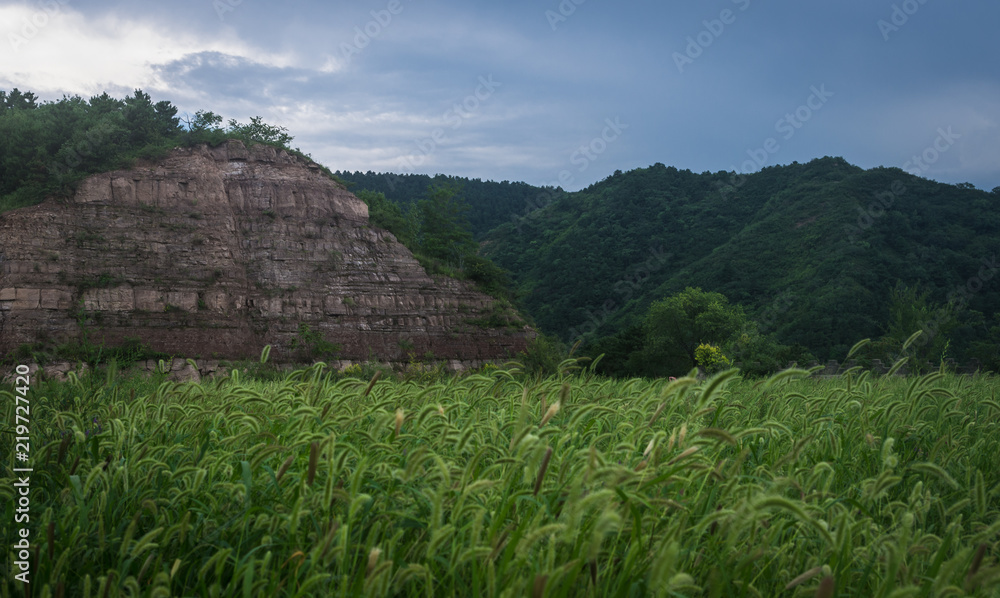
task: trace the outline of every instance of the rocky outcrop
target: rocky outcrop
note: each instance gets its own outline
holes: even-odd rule
[[[272,344],[272,359],[289,361],[303,358],[326,343],[340,345],[340,359],[406,361],[412,355],[474,364],[511,357],[535,334],[512,317],[507,326],[483,327],[483,322],[498,323],[496,301],[462,281],[428,276],[409,251],[388,232],[369,226],[367,206],[314,164],[275,148],[233,141],[218,147],[179,148],[157,163],[92,176],[83,181],[71,200],[55,200],[0,215],[0,350],[8,351],[20,344],[39,341],[63,342],[86,335],[89,342],[115,344],[136,337],[156,350],[178,355],[229,359],[259,356],[262,346]]]

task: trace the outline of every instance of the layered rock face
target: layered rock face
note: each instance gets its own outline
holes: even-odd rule
[[[78,340],[85,333],[90,342],[114,344],[136,337],[155,349],[179,355],[224,358],[256,357],[264,345],[272,344],[272,359],[295,360],[324,340],[341,346],[340,359],[406,361],[410,354],[471,365],[512,356],[524,348],[534,333],[525,326],[482,327],[496,307],[493,299],[461,281],[429,277],[410,252],[385,230],[369,227],[367,206],[312,164],[273,147],[232,142],[213,148],[177,149],[156,164],[89,176],[69,201],[48,200],[41,205],[0,214],[0,350],[7,351],[25,342]]]

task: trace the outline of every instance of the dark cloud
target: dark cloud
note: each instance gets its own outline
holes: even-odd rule
[[[157,95],[173,99],[184,110],[208,109],[241,120],[257,114],[289,128],[301,148],[333,168],[401,169],[548,183],[569,170],[578,189],[615,171],[661,162],[697,171],[739,168],[773,138],[779,148],[766,154],[766,164],[800,162],[826,155],[840,155],[862,166],[899,165],[934,142],[939,127],[955,127],[962,139],[923,174],[949,182],[969,181],[986,189],[1000,184],[1000,74],[995,61],[1000,43],[992,30],[1000,17],[1000,5],[984,0],[963,2],[961,11],[943,0],[846,0],[834,3],[749,0],[609,3],[596,0],[516,0],[500,4],[431,0],[373,0],[365,3],[304,1],[275,4],[228,0],[183,0],[169,4],[101,1],[73,7],[86,18],[155,23],[165,35],[206,40],[202,49],[147,64]],[[628,125],[613,141],[600,141],[609,118]],[[833,92],[823,103],[807,110],[815,86]],[[500,84],[473,102],[483,76]],[[133,87],[131,80],[97,82],[115,89]],[[580,150],[599,147],[581,169]],[[210,41],[237,39],[228,49]]]

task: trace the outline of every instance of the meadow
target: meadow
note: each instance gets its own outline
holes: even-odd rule
[[[302,596],[687,596],[872,596],[1000,596],[1000,404],[996,377],[932,373],[919,377],[875,377],[859,370],[833,379],[817,379],[804,370],[789,370],[765,379],[743,379],[734,369],[703,380],[617,380],[598,377],[588,365],[567,360],[556,377],[527,378],[515,364],[460,376],[432,378],[347,377],[315,365],[267,382],[237,374],[196,384],[123,377],[111,370],[32,387],[31,588],[33,597]],[[14,387],[4,386],[0,446],[4,529],[14,520]],[[12,580],[13,536],[5,532],[3,597],[22,595],[23,586]]]

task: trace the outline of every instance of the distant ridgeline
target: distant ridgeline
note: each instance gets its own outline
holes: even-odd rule
[[[467,219],[474,237],[479,240],[489,231],[502,224],[516,221],[533,210],[546,205],[566,194],[561,188],[539,187],[520,182],[499,182],[440,175],[377,173],[370,171],[363,173],[359,172],[335,171],[335,175],[347,184],[352,191],[365,190],[381,193],[404,208],[415,204],[424,197],[428,188],[433,185],[447,185],[455,187],[470,207]]]

